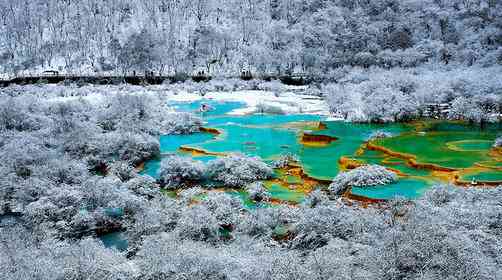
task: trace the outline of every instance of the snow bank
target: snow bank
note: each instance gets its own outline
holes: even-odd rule
[[[184,92],[169,96],[169,100],[181,102],[191,102],[206,99],[218,101],[226,101],[241,102],[247,105],[246,107],[233,110],[228,114],[233,115],[243,115],[263,112],[262,108],[273,108],[282,113],[287,114],[308,114],[329,115],[329,109],[327,104],[322,98],[309,95],[299,94],[291,92],[278,93],[269,91],[253,90],[242,90],[244,91],[221,92],[209,92],[203,96],[195,93]]]
[[[204,94],[196,91],[192,91],[189,85],[183,86],[179,89],[170,85],[141,86],[125,85],[88,85],[81,87],[77,87],[74,85],[45,85],[39,86],[31,85],[16,88],[12,86],[11,90],[18,90],[27,91],[35,95],[43,97],[52,102],[58,102],[69,101],[79,99],[87,101],[95,105],[106,102],[107,98],[120,94],[154,96],[159,97],[161,101],[170,102],[193,102],[205,99],[213,100],[221,102],[240,102],[245,104],[245,107],[236,109],[228,113],[231,115],[244,115],[256,113],[283,114],[313,114],[326,116],[330,116],[328,104],[320,97],[298,92],[300,88],[296,87],[287,88],[283,91],[255,90],[219,91],[210,91]]]

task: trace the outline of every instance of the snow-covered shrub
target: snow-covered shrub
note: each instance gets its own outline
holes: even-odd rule
[[[392,137],[392,133],[387,132],[382,130],[376,130],[378,131],[374,131],[368,138],[368,142],[370,140],[380,139],[385,138]]]
[[[185,189],[181,190],[178,194],[178,198],[180,199],[180,201],[186,204],[190,204],[193,200],[205,193],[205,190],[200,187],[192,187],[190,188]]]
[[[87,165],[79,161],[68,159],[70,158],[64,158],[62,159],[53,159],[49,160],[46,164],[35,170],[33,175],[37,176],[41,178],[46,178],[52,182],[58,185],[63,184],[80,184],[88,178],[89,174]]]
[[[396,122],[409,120],[415,116],[418,108],[418,105],[414,96],[404,91],[402,87],[394,85],[384,86],[370,83],[366,91],[362,97],[363,104],[363,110],[362,110],[370,122]]]
[[[397,67],[397,66],[402,67],[415,67],[422,63],[426,61],[426,56],[413,48],[408,48],[410,49],[393,51],[391,50],[385,50],[381,52],[377,55],[376,60],[381,66],[386,68]]]
[[[177,112],[175,113],[170,113],[167,118],[164,124],[163,128],[166,134],[189,134],[193,133],[198,132],[202,124],[202,120],[191,113]]]
[[[497,72],[499,67],[481,68],[476,67],[442,68],[417,67],[412,69],[406,69],[398,68],[386,70],[371,68],[367,69],[353,68],[346,74],[340,83],[323,85],[322,90],[327,97],[327,102],[332,112],[350,121],[365,122],[374,121],[378,122],[407,121],[417,117],[421,117],[428,105],[450,104],[453,100],[457,99],[450,114],[449,118],[475,121],[482,120],[487,120],[488,113],[500,114],[500,94],[502,87],[500,76],[491,74]]]
[[[321,189],[316,189],[313,191],[305,197],[305,199],[302,204],[304,207],[313,208],[314,208],[321,205],[326,204],[329,198],[328,197]]]
[[[119,138],[115,144],[118,149],[118,155],[121,160],[130,162],[133,164],[138,164],[146,160],[154,157],[160,155],[160,144],[158,139],[152,136],[145,134],[118,134]]]
[[[28,99],[7,97],[3,97],[0,101],[0,129],[5,129],[10,130],[14,129],[20,131],[31,130],[40,128],[40,120],[37,120],[37,116],[32,114],[27,113],[27,102],[31,102]]]
[[[160,178],[161,184],[166,187],[173,188],[177,187],[180,185],[192,183],[201,181],[203,179],[206,170],[204,164],[189,157],[171,156],[166,159],[162,161],[160,171]]]
[[[210,161],[207,165],[209,177],[215,181],[219,182],[226,186],[230,186],[235,187],[242,186],[255,181],[268,179],[273,176],[273,170],[259,158],[255,157],[250,157],[240,154],[233,154],[228,156]]]
[[[390,171],[383,166],[375,165],[365,165],[346,172],[342,172],[336,176],[332,182],[329,187],[330,192],[336,195],[340,195],[344,193],[349,187],[364,187],[369,186],[384,185],[389,184],[394,182],[398,179],[396,174]]]
[[[273,104],[269,104],[262,102],[261,102],[256,105],[256,109],[255,111],[256,113],[265,114],[284,115],[285,113],[283,109],[281,107],[272,105]]]
[[[429,203],[434,206],[441,207],[450,202],[453,198],[455,194],[454,188],[456,188],[454,186],[444,185],[434,185],[427,191],[421,199],[421,200],[426,202]]]
[[[211,213],[206,205],[197,203],[187,208],[181,213],[176,230],[177,236],[182,239],[188,239],[200,241],[214,241],[218,239],[220,225],[216,217]]]
[[[283,84],[278,80],[274,80],[267,82],[263,82],[258,85],[258,88],[259,90],[270,91],[278,93],[286,89],[286,86]]]
[[[236,278],[245,279],[260,279],[262,278],[245,277],[241,277],[242,273],[246,273],[251,264],[240,264],[238,260],[221,256],[218,252],[222,249],[203,242],[188,240],[179,240],[177,235],[164,232],[145,237],[138,254],[140,257],[135,260],[136,267],[141,271],[140,278],[147,279],[167,279],[171,278],[196,279],[232,279],[231,275],[240,275]],[[227,271],[229,267],[241,267],[243,272],[234,274],[235,273]]]
[[[471,99],[464,97],[457,97],[453,102],[450,110],[448,114],[448,118],[454,120],[464,120],[478,123],[484,121],[488,118],[487,113],[475,102]]]
[[[142,176],[136,176],[127,181],[125,184],[128,189],[137,195],[149,198],[152,198],[159,195],[160,193],[158,186],[158,185],[155,184],[155,180],[149,176],[144,175]]]
[[[323,94],[326,98],[331,112],[341,116],[345,119],[349,120],[357,117],[355,116],[362,115],[359,111],[360,102],[357,101],[360,99],[360,94],[352,91],[356,91],[350,84],[346,86],[338,84],[327,84],[322,86],[322,90]]]
[[[493,145],[494,148],[498,148],[502,147],[502,136],[499,136],[499,137],[495,139],[495,141]]]
[[[245,189],[249,196],[249,197],[252,201],[259,202],[264,202],[269,200],[270,199],[270,195],[263,182],[253,182],[255,183],[248,184]]]
[[[135,168],[126,162],[120,161],[118,161],[114,163],[109,167],[109,174],[113,175],[117,177],[122,181],[124,182],[128,181],[133,178],[137,175]]]
[[[235,197],[223,192],[208,192],[207,197],[203,199],[201,203],[207,207],[207,208],[216,219],[220,225],[225,226],[235,226],[239,220],[240,211],[243,207],[242,202],[239,198]]]
[[[284,153],[286,154],[281,154],[277,160],[273,161],[271,165],[272,165],[273,168],[284,168],[293,163],[298,163],[299,161],[299,159],[297,155],[290,153]]]

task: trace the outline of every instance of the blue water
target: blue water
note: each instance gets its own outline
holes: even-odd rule
[[[371,198],[382,199],[392,199],[397,197],[401,197],[411,199],[419,198],[428,188],[432,183],[424,180],[407,178],[402,178],[396,182],[391,184],[380,186],[360,187],[352,187],[352,193],[358,195]]]
[[[106,248],[114,248],[120,251],[126,251],[128,247],[128,242],[126,238],[125,240],[124,233],[120,232],[113,232],[111,233],[110,233],[99,236],[99,238],[103,243]]]
[[[269,163],[283,153],[292,153],[298,156],[306,173],[318,179],[331,180],[341,171],[338,161],[342,156],[357,157],[357,151],[373,132],[381,130],[397,135],[403,132],[409,131],[414,128],[408,125],[398,124],[375,125],[369,124],[355,124],[343,122],[326,122],[329,128],[315,132],[340,138],[326,146],[318,147],[300,144],[299,138],[302,132],[308,125],[322,120],[322,117],[315,115],[273,115],[259,114],[240,116],[234,116],[226,114],[245,105],[241,102],[219,102],[212,100],[204,100],[193,102],[177,102],[168,104],[179,111],[194,112],[202,117],[205,127],[216,128],[223,134],[217,136],[207,133],[197,133],[190,135],[165,135],[160,138],[162,158],[150,161],[145,164],[144,173],[157,179],[162,159],[166,156],[173,154],[188,155],[178,150],[182,145],[205,150],[209,152],[219,152],[223,153],[238,152],[253,156],[258,156]],[[386,186],[363,188],[354,188],[352,193],[368,197],[385,199],[400,196],[415,198],[421,195],[429,185],[426,181],[406,178],[402,178],[397,183]],[[276,187],[270,190],[278,199],[295,202],[300,202],[304,199],[300,194],[291,192],[286,189]],[[203,113],[197,112],[203,103],[213,107],[212,111]],[[249,207],[253,206],[242,192],[237,192],[232,195],[240,196]],[[206,162],[215,158],[215,156],[201,156],[193,158]],[[301,125],[290,125],[295,122]]]

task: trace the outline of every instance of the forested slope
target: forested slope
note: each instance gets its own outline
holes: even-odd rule
[[[80,1],[62,0],[20,1],[0,0],[0,62],[3,73],[15,73],[23,70],[50,69],[76,73],[92,73],[104,71],[153,71],[165,73],[200,71],[204,69],[212,73],[238,74],[248,69],[255,73],[287,73],[291,72],[324,73],[344,65],[356,66],[411,67],[425,63],[461,64],[466,65],[478,64],[484,66],[502,63],[502,2],[495,0],[247,0],[153,0],[137,1],[115,0],[90,0]]]

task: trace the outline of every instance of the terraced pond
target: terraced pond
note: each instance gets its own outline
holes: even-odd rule
[[[501,123],[482,128],[460,123],[444,122],[420,122],[408,124],[356,124],[338,121],[326,121],[323,117],[315,115],[272,115],[260,114],[241,116],[228,115],[230,111],[243,107],[241,103],[205,100],[193,102],[181,102],[169,104],[179,111],[197,112],[202,103],[210,105],[214,109],[201,115],[205,123],[203,127],[215,129],[220,133],[203,132],[190,135],[169,135],[160,137],[162,155],[183,154],[191,156],[198,160],[207,161],[221,155],[237,152],[260,157],[267,162],[271,162],[286,153],[296,154],[300,161],[299,165],[285,170],[276,170],[276,178],[265,183],[274,201],[296,203],[301,202],[307,193],[318,187],[324,188],[341,170],[368,163],[383,165],[399,174],[399,179],[396,183],[385,186],[371,186],[351,189],[353,196],[375,199],[389,199],[399,195],[408,198],[417,198],[431,185],[438,182],[451,182],[462,185],[488,183],[492,185],[502,181],[502,151],[492,149],[492,143],[502,129]],[[143,172],[153,177],[157,177],[162,158],[147,162]],[[240,197],[249,207],[253,206],[243,190],[223,190],[233,195]],[[384,131],[392,136],[367,141],[375,131]]]

